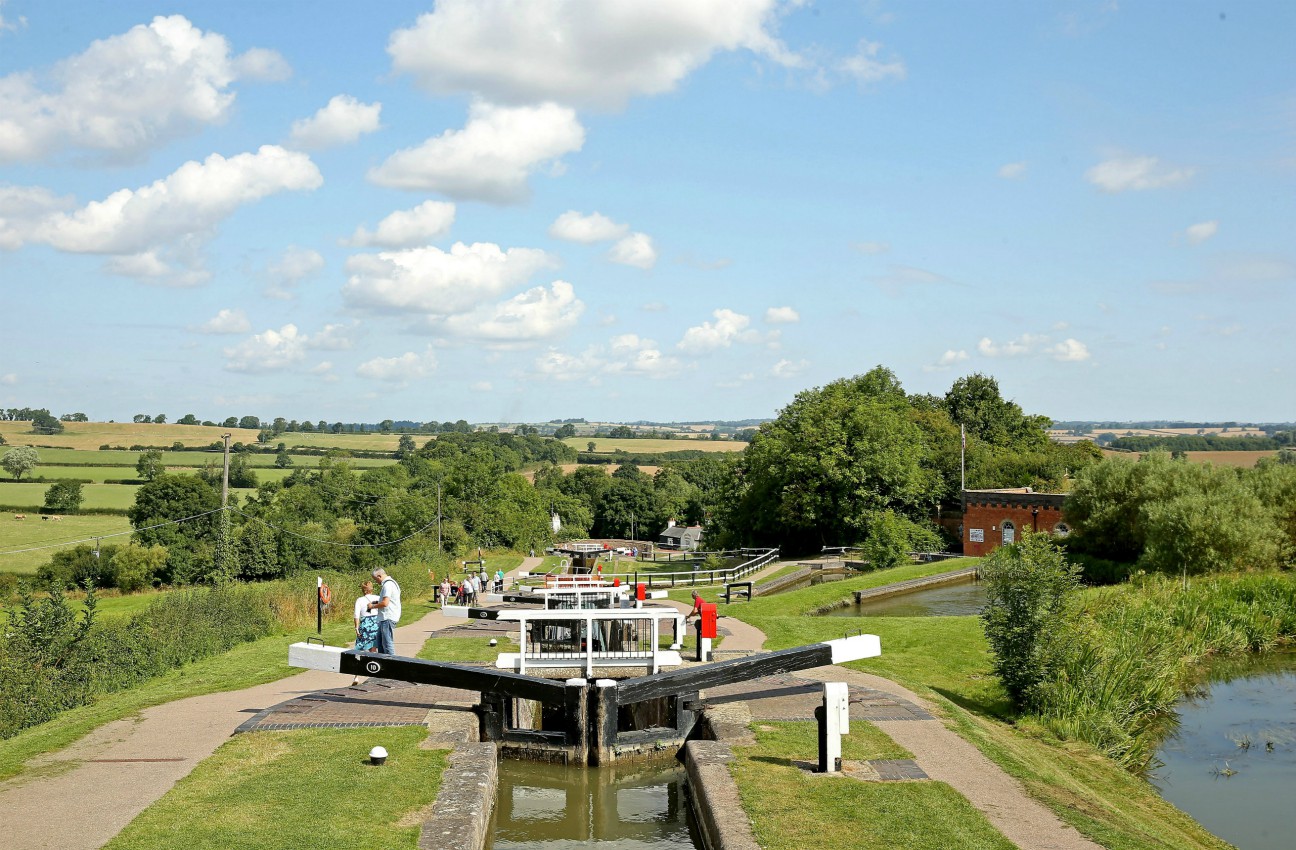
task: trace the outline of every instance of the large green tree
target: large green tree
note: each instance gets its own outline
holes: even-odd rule
[[[1002,398],[997,379],[978,373],[957,380],[945,396],[945,407],[953,423],[964,425],[968,434],[994,446],[1042,446],[1047,440],[1047,429],[1052,421],[1046,416],[1027,416],[1016,403]]]
[[[166,471],[162,451],[155,449],[143,451],[139,456],[136,466],[137,473],[142,480],[151,481]]]
[[[64,480],[53,483],[45,492],[45,506],[48,510],[66,513],[73,513],[78,511],[83,499],[82,482],[74,480]]]
[[[38,464],[40,459],[37,450],[28,446],[19,446],[9,449],[0,459],[0,466],[16,480],[21,480],[22,476],[31,472]]]

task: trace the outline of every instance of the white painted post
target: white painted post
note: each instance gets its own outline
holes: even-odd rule
[[[585,665],[587,678],[593,678],[593,671],[594,629],[594,624],[592,616],[585,619],[586,642],[586,661]]]
[[[659,644],[659,622],[656,618],[650,619],[651,627],[651,657],[649,674],[655,674],[659,672],[658,648]]]
[[[526,664],[528,648],[527,633],[527,619],[523,616],[518,618],[520,633],[520,648],[518,664],[518,674],[526,674]]]
[[[839,772],[841,764],[841,735],[849,733],[849,693],[847,684],[840,682],[828,682],[824,684],[822,712],[823,716],[820,743],[820,771],[825,772]]]

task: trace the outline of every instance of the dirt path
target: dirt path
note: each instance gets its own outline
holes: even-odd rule
[[[146,709],[138,715],[104,725],[68,747],[40,758],[38,764],[59,769],[58,775],[21,777],[0,784],[0,834],[7,846],[29,850],[92,850],[103,846],[145,808],[160,797],[231,736],[236,728],[256,712],[297,696],[349,684],[350,676],[316,671],[307,671],[277,681],[240,690],[189,698]],[[396,654],[415,657],[430,633],[464,621],[444,617],[436,609],[395,631]],[[534,569],[542,563],[542,558],[526,558],[519,569]]]

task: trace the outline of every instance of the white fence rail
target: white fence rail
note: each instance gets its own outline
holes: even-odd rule
[[[777,548],[746,548],[742,549],[710,553],[695,553],[699,556],[698,563],[709,554],[727,558],[740,557],[746,559],[736,566],[716,569],[701,568],[688,571],[674,571],[670,572],[654,571],[612,572],[604,571],[600,574],[603,582],[608,583],[618,579],[624,584],[645,583],[649,588],[707,586],[720,585],[743,579],[777,560],[780,552]],[[557,582],[568,576],[551,574],[533,574],[522,580],[529,582]]]

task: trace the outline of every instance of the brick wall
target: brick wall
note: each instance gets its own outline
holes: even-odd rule
[[[963,495],[963,552],[969,556],[983,556],[1004,543],[1019,539],[1024,531],[1038,531],[1052,533],[1068,533],[1062,510],[1064,495],[1019,492],[965,491]]]

